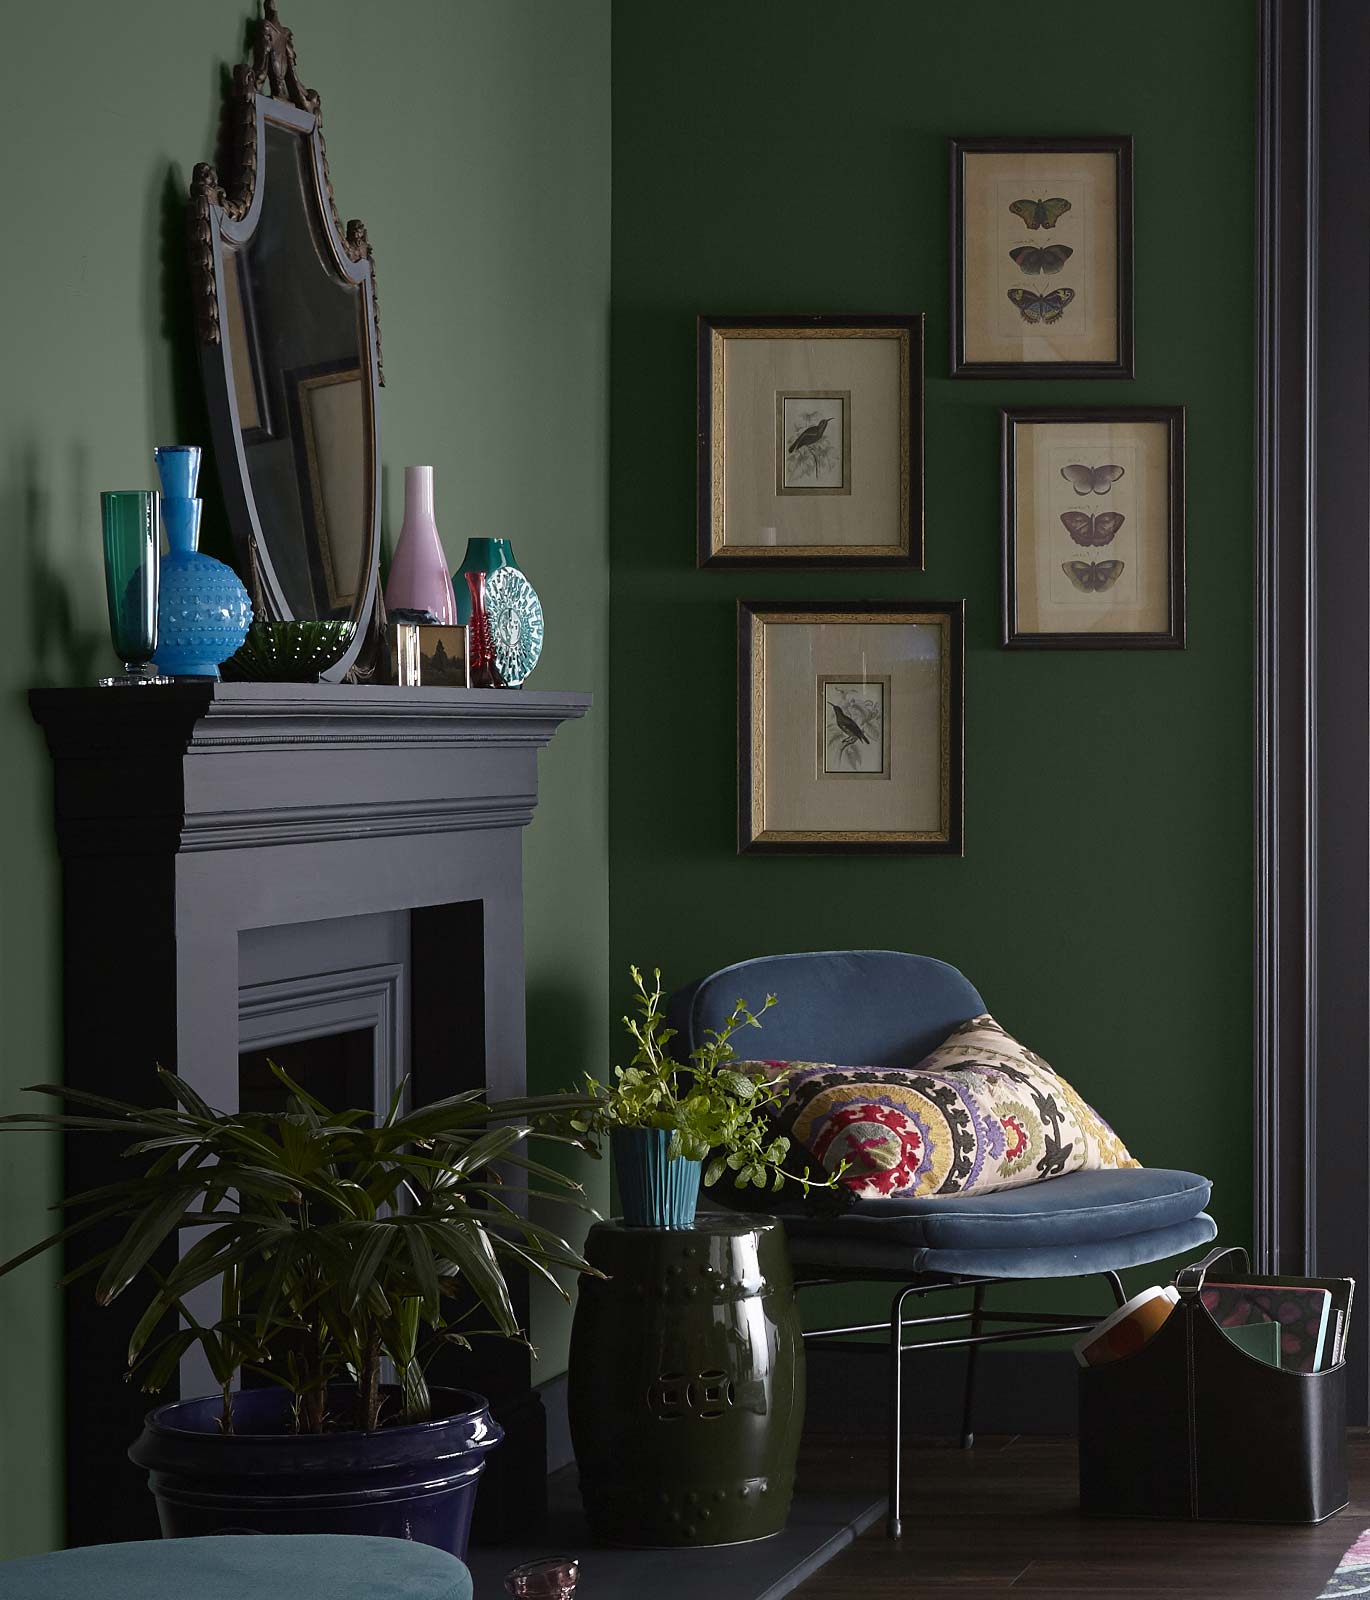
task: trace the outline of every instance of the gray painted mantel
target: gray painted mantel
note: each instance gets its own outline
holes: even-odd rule
[[[494,1098],[523,1093],[525,1065],[521,834],[537,803],[537,754],[563,721],[585,715],[591,698],[582,694],[295,684],[216,684],[205,681],[150,688],[34,690],[30,703],[53,754],[57,832],[63,866],[64,1060],[68,1085],[134,1100],[156,1096],[153,1063],[172,1065],[213,1105],[236,1108],[241,1031],[240,947],[260,969],[264,953],[315,940],[313,958],[334,980],[377,927],[407,956],[401,1001],[409,1026],[397,1028],[390,1004],[381,1009],[411,1072],[414,1102],[482,1084]],[[97,1311],[85,1279],[70,1288],[65,1310],[68,1533],[72,1544],[152,1535],[156,1525],[144,1477],[124,1459],[148,1400],[119,1377],[139,1295]],[[532,1493],[544,1475],[541,1408],[530,1394],[527,1351],[489,1340],[478,1371],[442,1374],[483,1388],[507,1410],[506,1490],[490,1482],[489,1510]],[[66,1191],[108,1182],[116,1160],[109,1141],[68,1140]],[[374,966],[360,976],[356,992],[375,997]]]

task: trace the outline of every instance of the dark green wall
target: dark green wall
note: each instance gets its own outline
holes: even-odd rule
[[[380,413],[389,535],[399,527],[405,463],[436,464],[438,521],[454,565],[469,534],[508,534],[545,600],[549,638],[536,683],[595,692],[596,711],[562,731],[541,761],[542,804],[525,842],[531,1077],[549,1087],[604,1059],[607,1033],[607,428],[610,34],[608,0],[549,7],[538,0],[282,0],[283,18],[297,33],[302,78],[322,92],[332,170],[343,215],[365,218],[376,250],[387,378]],[[59,922],[47,759],[23,698],[33,682],[86,683],[109,662],[99,549],[98,490],[153,482],[152,446],[201,427],[188,322],[181,203],[193,164],[212,155],[224,66],[240,58],[249,0],[68,0],[7,13],[6,48],[13,70],[0,110],[8,221],[4,381],[0,389],[0,497],[6,541],[6,647],[0,655],[0,1020],[0,1108],[15,1108],[20,1085],[58,1077]],[[60,1336],[51,1262],[37,1262],[0,1287],[0,1559],[60,1543]],[[56,1186],[55,1152],[15,1138],[0,1151],[0,1257],[37,1237]],[[549,1371],[562,1365],[564,1320],[541,1299],[533,1323]],[[137,934],[110,909],[109,960],[137,959]]]
[[[1248,0],[1156,0],[1145,6],[1062,0],[1030,18],[1020,0],[962,0],[952,7],[902,0],[696,0],[620,0],[614,10],[611,878],[612,971],[657,962],[678,982],[757,952],[880,945],[941,955],[970,974],[998,1018],[1064,1072],[1108,1115],[1145,1163],[1195,1168],[1215,1178],[1214,1212],[1230,1238],[1247,1238],[1250,1224],[1251,721],[1254,9]],[[694,319],[697,312],[927,312],[927,572],[723,574],[694,571]],[[735,854],[735,599],[965,596],[967,611],[965,859],[738,859]],[[1185,653],[1007,653],[998,648],[998,406],[1184,402],[1188,406],[1189,648]],[[948,381],[946,136],[1117,133],[1136,137],[1136,382]]]

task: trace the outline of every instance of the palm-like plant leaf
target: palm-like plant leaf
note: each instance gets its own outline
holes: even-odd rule
[[[0,1129],[106,1133],[122,1136],[130,1176],[65,1199],[68,1224],[0,1266],[1,1276],[53,1246],[75,1244],[93,1228],[123,1224],[121,1236],[68,1271],[68,1279],[98,1271],[97,1297],[107,1304],[145,1273],[154,1286],[130,1337],[129,1359],[148,1388],[164,1385],[188,1350],[199,1344],[227,1398],[236,1369],[245,1366],[290,1389],[308,1426],[323,1427],[326,1386],[351,1370],[363,1396],[377,1394],[378,1363],[389,1355],[400,1374],[404,1417],[427,1415],[426,1359],[444,1343],[468,1339],[474,1312],[505,1337],[523,1333],[504,1269],[533,1271],[562,1289],[555,1272],[587,1270],[586,1263],[553,1229],[522,1214],[527,1201],[553,1199],[585,1208],[581,1185],[525,1152],[530,1137],[578,1142],[554,1128],[533,1133],[539,1121],[593,1105],[593,1097],[532,1097],[493,1105],[469,1091],[405,1113],[403,1084],[375,1126],[363,1110],[335,1112],[274,1066],[289,1101],[282,1113],[219,1113],[174,1073],[158,1071],[171,1104],[150,1107],[47,1084],[35,1088],[71,1109],[0,1117]],[[195,1320],[185,1297],[217,1279],[220,1283],[219,1318],[211,1324]]]

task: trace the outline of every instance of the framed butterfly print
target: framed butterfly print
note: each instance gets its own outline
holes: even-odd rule
[[[837,316],[700,317],[698,327],[698,505],[697,564],[701,567],[923,567],[923,315]]]
[[[959,138],[951,140],[951,376],[956,377],[1133,377],[1132,139],[1125,136],[1054,139]]]
[[[894,601],[740,602],[738,607],[739,853],[913,853],[962,855],[964,602]]]
[[[1184,509],[1184,407],[1087,408],[1083,410],[1022,408],[1002,412],[1003,645],[1010,648],[1145,649],[1184,648],[1186,624]]]

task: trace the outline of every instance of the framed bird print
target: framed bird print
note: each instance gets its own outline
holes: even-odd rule
[[[738,611],[739,853],[897,853],[962,854],[963,682],[963,601],[896,601],[740,601]]]
[[[698,566],[703,567],[923,567],[923,316],[903,315],[700,317],[698,327]]]
[[[951,237],[951,376],[956,377],[1133,377],[1132,140],[1124,136],[1051,139],[956,138],[950,141]]]
[[[1010,408],[1002,413],[1002,642],[1007,648],[1184,649],[1186,624],[1184,512],[1185,411],[1181,406],[1083,409]]]

